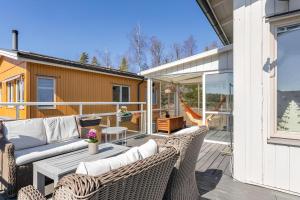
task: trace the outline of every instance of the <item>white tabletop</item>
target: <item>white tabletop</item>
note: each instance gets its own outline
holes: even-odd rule
[[[102,129],[102,133],[107,134],[118,134],[123,133],[123,132],[128,130],[128,128],[126,127],[110,127]]]

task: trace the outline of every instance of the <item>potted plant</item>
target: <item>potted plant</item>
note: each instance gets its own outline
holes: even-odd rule
[[[130,111],[129,113],[126,106],[121,106],[121,107],[118,112],[118,120],[121,122],[131,121],[132,117],[132,113]]]
[[[94,129],[90,129],[88,133],[87,134],[87,140],[86,140],[88,143],[88,148],[89,154],[91,154],[92,155],[97,153],[98,151],[98,146],[97,131]]]
[[[98,116],[94,115],[94,116],[85,117],[81,117],[79,120],[80,126],[82,127],[97,126],[100,124],[102,118]]]

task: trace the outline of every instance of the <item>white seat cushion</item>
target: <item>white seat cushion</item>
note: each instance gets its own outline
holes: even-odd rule
[[[34,119],[22,120],[4,122],[3,132],[7,140],[8,140],[14,144],[15,148],[15,150],[20,150],[28,148],[36,147],[37,146],[44,145],[47,143],[45,127],[44,126],[43,119],[39,118]]]
[[[63,117],[59,117],[45,118],[44,121],[46,132],[47,139],[47,143],[52,143],[61,141],[73,138],[79,137],[79,133],[77,127],[76,120],[74,116],[65,116]]]
[[[41,146],[15,151],[16,163],[18,166],[37,161],[43,159],[66,153],[77,150],[87,147],[88,143],[82,139],[71,139],[73,140],[65,141],[58,143],[49,144]]]
[[[158,152],[157,145],[155,141],[153,140],[149,140],[148,142],[144,144],[139,147],[135,147],[120,155],[109,158],[88,162],[81,162],[78,167],[76,171],[77,174],[81,174],[93,176],[98,176],[102,174],[106,173],[110,171],[135,162],[139,160],[144,159]]]
[[[198,126],[191,126],[193,127],[186,128],[181,130],[174,133],[173,135],[177,135],[190,134],[194,132],[199,130],[201,128]]]
[[[152,139],[151,138],[148,142],[138,147],[138,150],[142,158],[143,159],[144,159],[157,153],[158,153],[158,146],[156,142]]]

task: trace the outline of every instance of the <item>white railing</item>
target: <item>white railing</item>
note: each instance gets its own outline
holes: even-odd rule
[[[116,126],[119,126],[120,121],[118,119],[118,112],[121,106],[135,105],[139,105],[139,110],[132,110],[134,111],[129,110],[129,112],[133,113],[141,113],[140,122],[140,129],[141,133],[147,132],[146,131],[145,127],[146,122],[146,118],[145,116],[146,110],[144,110],[144,105],[147,103],[143,102],[0,102],[0,105],[2,108],[6,106],[10,108],[15,107],[16,111],[15,118],[16,120],[20,119],[20,111],[24,109],[24,107],[30,106],[78,106],[78,115],[82,116],[95,115],[103,117],[106,116],[115,116],[116,118]],[[84,106],[100,106],[111,105],[116,107],[115,112],[101,113],[97,112],[86,114],[83,111]],[[41,110],[45,108],[41,107]],[[2,116],[5,117],[7,116]]]
[[[88,106],[107,105],[115,105],[116,107],[116,111],[117,113],[120,108],[120,106],[127,105],[140,105],[140,109],[142,112],[143,108],[143,105],[147,103],[144,102],[0,102],[0,106],[3,106],[16,107],[16,119],[19,119],[20,107],[29,106],[78,106],[79,108],[79,115],[83,115],[83,106]]]
[[[130,110],[128,111],[134,114],[137,113],[141,113],[140,124],[140,129],[141,133],[145,133],[146,131],[146,113],[145,106],[146,102],[0,102],[0,106],[3,108],[6,107],[11,108],[15,107],[15,118],[16,120],[20,119],[20,111],[29,106],[34,106],[38,107],[38,109],[45,109],[42,107],[40,108],[37,106],[78,106],[78,115],[82,116],[86,116],[95,115],[102,117],[108,116],[112,116],[116,117],[116,126],[119,126],[118,113],[119,110],[121,106],[135,105],[139,105],[139,110]],[[96,112],[87,114],[83,111],[84,106],[100,106],[103,105],[110,105],[115,106],[115,112],[110,112],[102,113]],[[168,109],[162,109],[156,108],[158,109],[153,109],[153,112],[159,112],[161,116],[161,112],[166,110]],[[130,130],[133,131],[134,133],[134,130]]]

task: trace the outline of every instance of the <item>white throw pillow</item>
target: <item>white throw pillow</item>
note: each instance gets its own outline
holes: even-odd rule
[[[22,120],[4,122],[3,131],[4,135],[8,141],[12,142],[15,146],[15,150],[20,150],[37,146],[44,145],[47,143],[45,127],[44,126],[43,119],[39,118],[34,119]]]
[[[79,133],[77,127],[76,120],[74,116],[65,116],[63,117],[57,117],[45,118],[44,121],[46,132],[47,137],[47,141],[48,143],[52,143],[61,141],[73,138],[77,138],[79,137]]]
[[[117,169],[121,167],[126,165],[131,164],[139,160],[144,159],[148,157],[157,153],[158,151],[158,147],[155,141],[151,139],[146,143],[142,145],[139,147],[134,147],[122,154],[110,158],[102,159],[96,161],[86,162],[81,162],[78,167],[76,171],[77,174],[81,174],[93,176],[98,176],[108,172],[112,170]]]
[[[152,139],[151,139],[146,143],[144,144],[139,147],[138,146],[138,150],[141,155],[142,159],[144,159],[153,155],[157,153],[158,153],[158,146],[156,142]]]
[[[177,135],[190,134],[200,129],[200,127],[198,126],[191,126],[193,127],[186,128],[181,130],[174,133],[173,135]]]

